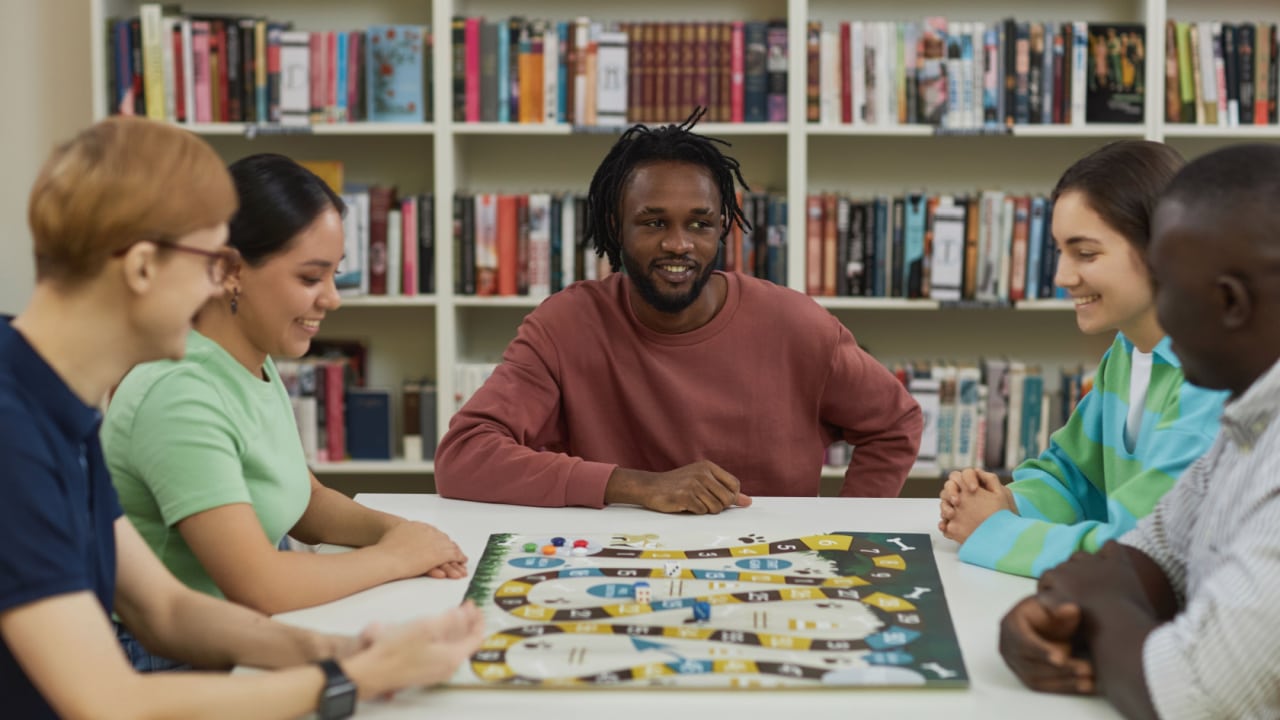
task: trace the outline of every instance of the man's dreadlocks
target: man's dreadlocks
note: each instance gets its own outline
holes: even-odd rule
[[[623,188],[637,166],[655,162],[670,161],[686,162],[707,169],[718,188],[721,199],[720,214],[725,220],[720,238],[721,243],[735,224],[745,232],[750,232],[750,225],[737,200],[735,180],[746,190],[750,190],[741,174],[738,160],[721,153],[716,143],[727,146],[731,144],[721,139],[692,133],[694,125],[705,115],[706,109],[699,106],[683,123],[667,125],[652,129],[642,124],[634,125],[624,132],[597,169],[591,182],[586,201],[584,238],[592,244],[598,256],[608,256],[612,270],[616,272],[622,268],[620,223],[619,219]]]

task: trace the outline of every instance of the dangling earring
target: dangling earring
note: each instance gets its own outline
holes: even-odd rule
[[[238,296],[240,292],[238,288],[233,289],[233,296],[230,301],[230,311],[232,315],[236,315],[238,312]]]

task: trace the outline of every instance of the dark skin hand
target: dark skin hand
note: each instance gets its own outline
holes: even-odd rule
[[[715,463],[703,460],[663,473],[617,468],[609,477],[604,499],[606,504],[620,503],[638,505],[655,511],[671,513],[716,514],[733,505],[748,507],[752,499],[741,493],[738,479]]]
[[[1100,691],[1125,716],[1131,718],[1157,718],[1143,674],[1142,650],[1147,634],[1177,613],[1176,596],[1163,573],[1150,557],[1132,548],[1111,541],[1095,554],[1076,553],[1069,561],[1046,573],[1039,582],[1037,594],[1022,601],[1007,614],[1001,625],[1000,651],[1013,672],[1027,685],[1036,691],[1086,694]]]

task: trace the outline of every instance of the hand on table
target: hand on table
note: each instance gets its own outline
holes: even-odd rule
[[[442,531],[426,523],[408,521],[392,525],[376,545],[397,559],[402,569],[401,573],[403,577],[427,576],[440,579],[458,579],[466,576],[467,558],[453,540]]]
[[[731,506],[748,507],[751,503],[751,498],[741,493],[738,479],[711,461],[702,460],[664,473],[654,473],[618,468],[611,477],[606,488],[606,503],[631,503],[661,512],[673,513],[688,512],[695,514],[716,514]]]
[[[974,468],[951,472],[940,494],[940,521],[938,527],[944,536],[961,544],[990,516],[1001,510],[1008,510],[1017,515],[1017,507],[1011,491],[1003,485],[994,473]]]
[[[1086,659],[1072,657],[1073,643],[1081,624],[1081,612],[1079,606],[1072,603],[1049,605],[1040,596],[1029,596],[1013,607],[1004,617],[1000,626],[999,650],[1007,665],[1026,686],[1037,691],[1070,694],[1092,694],[1097,691],[1093,664]]]
[[[484,638],[483,614],[468,600],[461,606],[437,616],[389,628],[371,626],[361,633],[361,640],[368,644],[368,648],[342,662],[343,668],[356,684],[361,698],[380,697],[407,687],[436,685],[450,679],[460,664],[479,648]]]

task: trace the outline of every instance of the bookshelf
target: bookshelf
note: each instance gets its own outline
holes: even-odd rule
[[[457,15],[503,18],[515,15],[561,19],[587,15],[601,21],[788,19],[787,122],[705,124],[698,131],[729,140],[751,186],[786,194],[790,238],[803,238],[806,194],[827,191],[866,195],[920,190],[963,193],[980,187],[1045,194],[1068,164],[1103,142],[1123,138],[1166,140],[1191,157],[1232,141],[1280,141],[1278,126],[1226,128],[1168,124],[1164,119],[1164,28],[1166,19],[1280,22],[1275,0],[1233,0],[1210,6],[1188,0],[1083,0],[1069,7],[1049,0],[906,0],[714,0],[694,6],[679,0],[655,0],[638,7],[632,3],[549,0],[532,8],[519,0],[215,0],[187,0],[184,11],[256,15],[292,20],[298,30],[353,29],[380,23],[408,23],[432,26],[433,123],[338,123],[286,130],[235,123],[190,125],[229,160],[256,152],[280,152],[299,159],[342,160],[349,182],[395,184],[403,193],[432,192],[436,198],[435,238],[451,238],[450,200],[456,191],[485,192],[582,191],[619,131],[554,125],[453,122],[450,19]],[[806,121],[806,22],[854,20],[918,20],[928,15],[987,21],[1009,16],[1035,21],[1137,22],[1146,26],[1146,97],[1143,122],[1137,124],[1019,125],[1006,135],[940,133],[928,126],[814,124]],[[440,432],[447,428],[454,391],[453,369],[458,362],[496,361],[535,299],[478,297],[453,294],[453,243],[435,243],[435,296],[350,298],[324,322],[322,337],[365,340],[369,348],[369,385],[396,389],[403,378],[429,376],[437,380]],[[884,362],[931,358],[974,360],[985,354],[1009,354],[1043,367],[1049,389],[1055,389],[1058,366],[1095,363],[1111,338],[1079,335],[1069,301],[1022,301],[1009,308],[953,307],[930,299],[814,298],[849,326],[858,340]],[[106,19],[137,15],[137,0],[90,0],[94,116],[106,116]],[[430,461],[320,463],[313,469],[323,477],[403,476],[406,489],[423,487],[434,469]],[[805,288],[805,243],[790,241],[787,252],[787,285]]]

